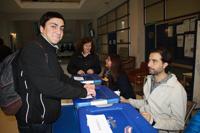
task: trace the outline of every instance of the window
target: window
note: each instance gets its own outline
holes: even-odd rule
[[[125,57],[129,56],[129,47],[130,43],[129,38],[129,1],[126,1],[120,5],[102,16],[98,18],[97,22],[98,28],[97,26],[98,35],[100,46],[100,54],[105,55],[107,55],[109,50],[108,49],[109,45],[108,44],[108,35],[111,33],[115,32],[117,40],[116,39],[117,45],[117,54],[118,54],[123,57]]]

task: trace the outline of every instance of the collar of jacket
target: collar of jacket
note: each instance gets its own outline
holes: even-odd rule
[[[174,87],[174,84],[177,84],[174,82],[177,82],[177,79],[176,74],[175,76],[172,72],[171,75],[169,79],[168,78],[167,82],[162,83],[161,85],[166,85],[172,87]],[[150,84],[151,84],[152,76],[153,75],[148,75],[147,78],[147,83]]]
[[[42,35],[40,35],[37,37],[37,41],[46,49],[48,49],[52,51],[56,52],[56,47],[52,46]]]

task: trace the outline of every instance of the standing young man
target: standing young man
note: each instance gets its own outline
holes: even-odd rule
[[[166,132],[163,130],[180,130],[184,128],[184,122],[186,111],[187,96],[185,90],[181,84],[180,84],[175,75],[169,72],[168,73],[170,63],[171,61],[171,56],[168,52],[167,50],[161,49],[156,49],[150,53],[148,65],[149,69],[149,74],[151,74],[147,76],[147,80],[143,88],[144,95],[144,99],[138,100],[140,99],[126,99],[122,97],[121,96],[121,101],[129,103],[140,110],[141,114],[156,128],[160,130],[159,132]]]
[[[22,98],[23,103],[22,107],[16,115],[16,117],[18,124],[18,128],[20,133],[51,133],[51,124],[59,117],[61,106],[61,99],[66,98],[85,97],[88,95],[94,95],[96,94],[94,85],[87,84],[83,86],[83,85],[78,82],[68,78],[64,73],[57,60],[56,51],[57,46],[55,45],[61,40],[63,36],[64,28],[65,21],[61,14],[54,12],[47,12],[41,17],[40,22],[40,30],[41,34],[37,38],[36,40],[31,42],[24,47],[20,55],[19,60],[19,65],[22,70],[20,73],[19,87],[18,92]]]

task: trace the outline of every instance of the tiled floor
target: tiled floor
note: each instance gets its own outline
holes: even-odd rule
[[[3,133],[18,133],[17,125],[16,120],[14,116],[6,116],[0,109],[0,132]]]

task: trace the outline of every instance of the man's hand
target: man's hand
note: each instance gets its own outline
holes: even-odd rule
[[[87,91],[87,97],[88,95],[95,96],[96,96],[95,85],[93,84],[85,84],[84,87]]]
[[[128,99],[127,99],[122,96],[120,96],[120,101],[124,103],[129,103]]]
[[[141,112],[141,115],[151,124],[153,119],[152,118],[151,114],[147,112]]]
[[[87,74],[94,74],[94,70],[92,69],[88,69],[87,72]]]
[[[84,75],[86,73],[82,70],[80,70],[76,73],[79,75]]]

